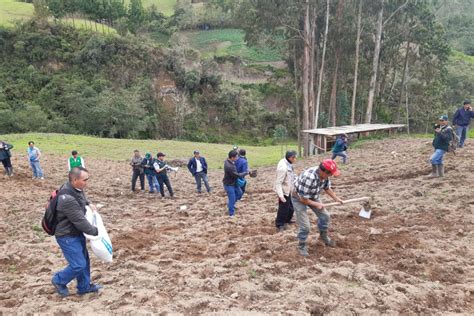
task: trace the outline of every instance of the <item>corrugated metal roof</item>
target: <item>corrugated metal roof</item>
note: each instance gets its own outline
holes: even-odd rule
[[[353,133],[366,132],[380,130],[400,128],[407,126],[403,124],[359,124],[357,125],[352,125],[340,126],[324,128],[320,128],[308,130],[304,130],[301,132],[312,134],[331,136],[338,135],[344,133],[349,134]]]

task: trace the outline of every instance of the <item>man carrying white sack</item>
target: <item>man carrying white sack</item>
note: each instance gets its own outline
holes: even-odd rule
[[[86,240],[83,233],[94,236],[98,236],[98,229],[89,223],[85,217],[86,209],[86,204],[95,209],[87,200],[83,191],[87,185],[89,178],[89,174],[86,168],[80,167],[74,167],[69,173],[69,181],[64,184],[60,189],[57,207],[57,224],[55,232],[55,236],[58,243],[68,264],[68,266],[55,274],[52,279],[52,283],[60,296],[65,297],[69,295],[67,284],[74,279],[77,279],[77,294],[81,295],[93,292],[98,292],[103,286],[91,283],[90,272],[90,262],[88,252],[86,246]]]

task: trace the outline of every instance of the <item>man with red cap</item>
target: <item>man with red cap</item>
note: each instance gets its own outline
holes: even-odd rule
[[[331,188],[330,176],[339,176],[340,172],[337,168],[336,163],[330,159],[326,159],[317,167],[313,167],[306,170],[297,177],[294,182],[294,188],[291,198],[293,205],[299,230],[297,236],[299,241],[298,250],[301,255],[306,257],[309,255],[306,241],[310,230],[310,222],[307,211],[308,206],[318,218],[318,228],[320,232],[320,236],[325,245],[331,247],[335,247],[335,242],[329,238],[327,231],[330,223],[330,216],[320,199],[321,190],[324,190],[333,200],[342,204],[343,202],[335,193]]]

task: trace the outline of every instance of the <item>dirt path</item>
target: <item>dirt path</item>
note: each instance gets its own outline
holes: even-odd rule
[[[46,196],[66,179],[65,157],[47,157],[43,163],[47,178],[44,182],[32,181],[24,157],[15,156],[14,163],[17,173],[13,179],[0,178],[0,313],[128,313],[139,314],[164,312],[186,314],[222,312],[240,314],[346,314],[413,313],[436,314],[456,313],[469,314],[474,310],[474,197],[472,187],[474,180],[474,141],[455,156],[447,155],[446,176],[443,180],[428,180],[423,176],[429,173],[428,159],[432,150],[428,140],[393,139],[367,143],[362,148],[350,151],[350,163],[342,168],[342,176],[333,182],[336,191],[343,199],[364,195],[373,196],[374,216],[370,221],[358,218],[358,205],[341,206],[330,209],[332,216],[331,236],[339,243],[336,249],[325,248],[316,237],[314,217],[309,242],[309,259],[301,258],[296,252],[295,226],[281,234],[276,233],[273,225],[276,209],[276,198],[272,190],[274,168],[259,169],[259,178],[250,180],[245,200],[239,203],[234,221],[226,217],[225,196],[221,184],[222,170],[210,171],[210,181],[215,190],[211,195],[194,193],[193,179],[185,169],[170,178],[178,197],[174,200],[162,199],[153,194],[129,194],[129,170],[126,163],[88,159],[91,177],[88,195],[91,201],[105,205],[101,212],[114,245],[114,263],[107,265],[92,258],[92,279],[106,287],[100,294],[59,298],[50,284],[52,273],[65,265],[65,261],[54,239],[44,235],[38,226]],[[316,163],[318,158],[296,164],[298,172]],[[180,211],[180,205],[186,205],[188,210]],[[70,292],[76,292],[71,283]]]

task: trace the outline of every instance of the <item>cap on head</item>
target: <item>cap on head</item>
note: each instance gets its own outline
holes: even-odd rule
[[[199,150],[194,150],[194,154],[200,154]]]
[[[146,153],[145,156],[146,159],[150,159],[152,157],[151,153]]]
[[[340,175],[340,171],[337,168],[337,164],[331,159],[325,159],[320,165],[320,169],[321,169],[328,172],[332,175],[337,177],[338,176]]]
[[[164,153],[160,152],[158,152],[157,155],[157,157],[162,157],[166,156]]]
[[[439,119],[441,121],[447,121],[448,120],[448,116],[445,114],[444,114],[440,116]]]
[[[471,100],[469,99],[465,99],[463,103],[464,105],[469,104],[471,104]]]
[[[343,133],[342,135],[341,133],[341,137],[346,138],[348,137],[347,134]]]
[[[232,149],[235,150],[239,149],[238,148],[238,146],[234,144]]]

